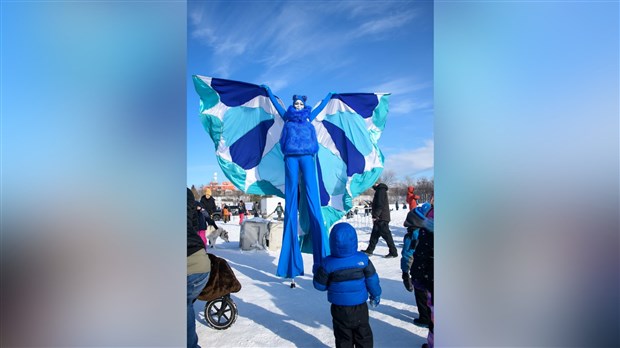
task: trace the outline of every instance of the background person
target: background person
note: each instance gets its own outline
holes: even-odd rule
[[[192,348],[200,347],[198,344],[198,337],[195,330],[195,314],[193,306],[194,302],[205,286],[208,281],[211,269],[211,263],[209,258],[205,249],[205,245],[198,234],[199,213],[195,199],[191,190],[187,187],[187,288],[187,347]]]
[[[419,196],[414,194],[414,192],[415,188],[412,186],[408,186],[408,193],[407,191],[406,201],[409,205],[409,210],[414,209],[417,205],[417,201],[420,197]]]
[[[226,223],[230,221],[230,212],[228,207],[225,203],[222,209],[222,215],[224,223]]]
[[[430,316],[428,342],[427,346],[432,348],[434,343],[434,312],[433,308],[434,302],[434,196],[431,200],[430,209],[426,207],[428,203],[416,208],[408,213],[404,224],[406,228],[413,227],[419,229],[418,244],[415,249],[410,273],[413,284],[415,288],[426,292],[427,300],[427,305],[430,310]],[[429,211],[424,213],[427,208]]]
[[[405,221],[404,225],[407,229],[407,234],[404,236],[401,260],[401,265],[402,277],[405,288],[409,291],[414,293],[417,308],[418,308],[419,317],[414,319],[413,323],[418,326],[423,327],[429,327],[431,320],[431,311],[428,305],[428,301],[427,290],[419,286],[414,288],[410,276],[414,259],[414,255],[418,242],[419,231],[422,227],[423,223],[419,222],[415,223],[412,217]],[[426,216],[432,208],[431,204],[426,203],[416,208],[410,213],[418,214],[422,217]]]
[[[284,210],[281,204],[281,202],[278,202],[276,207],[273,213],[271,214],[276,213],[277,215],[277,220],[282,220],[282,215],[284,214]]]
[[[398,252],[394,242],[392,234],[389,228],[390,216],[390,212],[387,193],[388,189],[387,185],[378,180],[373,187],[375,191],[372,203],[372,212],[373,226],[368,247],[363,252],[369,255],[372,255],[380,236],[386,241],[390,252],[384,257],[389,258],[393,258],[398,256]]]
[[[239,200],[238,205],[238,212],[240,221],[239,222],[240,226],[242,224],[246,213],[248,213],[247,212],[244,201],[243,200]]]
[[[200,198],[200,202],[202,206],[206,211],[206,212],[211,219],[213,215],[213,214],[216,210],[216,204],[214,199],[211,194],[212,194],[212,192],[210,188],[205,188],[204,190],[205,194]]]

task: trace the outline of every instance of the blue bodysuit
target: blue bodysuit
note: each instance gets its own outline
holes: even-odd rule
[[[311,122],[318,112],[313,113],[309,106],[297,111],[291,104],[285,112],[269,90],[270,98],[285,122],[280,141],[281,149],[284,155],[285,167],[285,195],[286,207],[282,245],[276,275],[282,277],[290,278],[304,274],[303,261],[301,254],[298,232],[298,215],[299,199],[304,199],[308,206],[309,220],[309,227],[312,239],[313,259],[313,272],[321,265],[323,258],[329,254],[329,242],[321,211],[316,161],[316,155],[318,151],[318,143],[315,130]],[[303,194],[300,198],[298,188],[300,173],[304,187]],[[294,95],[293,100],[303,100]],[[328,95],[322,106],[330,99]],[[323,108],[319,106],[318,111]]]

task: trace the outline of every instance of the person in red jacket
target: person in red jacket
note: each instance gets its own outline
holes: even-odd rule
[[[419,196],[414,194],[414,190],[415,190],[413,186],[408,186],[408,190],[406,198],[406,200],[409,205],[409,210],[411,210],[417,207],[417,201],[420,197]]]

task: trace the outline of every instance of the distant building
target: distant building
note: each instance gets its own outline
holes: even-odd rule
[[[204,185],[203,189],[204,191],[204,188],[209,188],[211,189],[213,193],[224,194],[222,193],[233,192],[238,191],[236,187],[230,182],[225,181],[225,182],[220,183],[216,182],[213,181],[206,185]]]

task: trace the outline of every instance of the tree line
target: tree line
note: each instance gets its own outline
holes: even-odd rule
[[[391,203],[398,202],[403,202],[406,197],[409,185],[414,187],[414,194],[415,194],[421,197],[417,200],[420,202],[429,202],[434,193],[434,178],[419,177],[415,179],[410,176],[406,176],[399,179],[395,172],[390,170],[384,170],[380,178],[381,182],[385,183],[388,187],[388,195]],[[370,188],[362,194],[372,196],[374,193],[374,189]]]
[[[395,172],[390,170],[384,170],[381,176],[381,182],[385,183],[389,188],[388,195],[391,203],[398,202],[403,202],[406,197],[409,185],[415,188],[414,193],[420,197],[418,202],[429,202],[434,192],[434,178],[419,177],[415,179],[410,176],[406,176],[402,178],[398,178]],[[248,195],[239,190],[229,191],[212,189],[212,195],[226,200],[237,202],[240,198],[247,202],[255,202],[260,201],[261,196],[257,195]],[[197,188],[195,185],[191,185],[191,190],[196,200],[199,200],[204,193],[204,189],[208,185],[202,185]],[[363,193],[363,195],[373,196],[374,189],[370,188]]]

